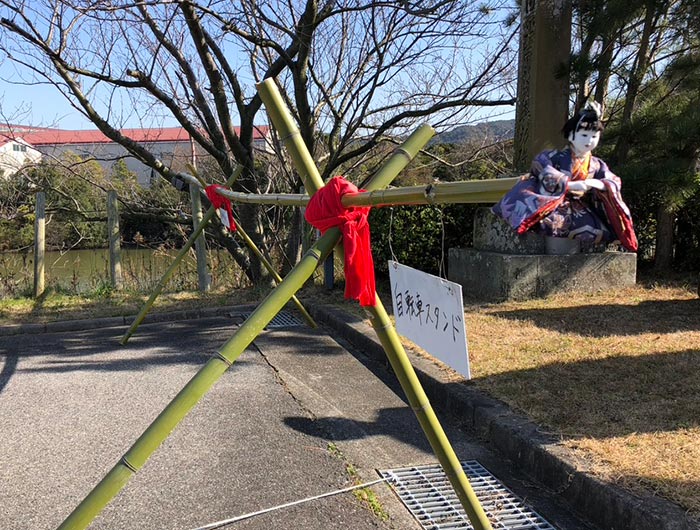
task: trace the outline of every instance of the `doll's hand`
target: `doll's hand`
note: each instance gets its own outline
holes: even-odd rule
[[[567,192],[576,197],[580,197],[584,195],[589,189],[585,181],[569,181],[567,185]]]
[[[601,191],[605,191],[605,185],[602,181],[597,179],[592,178],[584,181],[589,189],[596,189]]]

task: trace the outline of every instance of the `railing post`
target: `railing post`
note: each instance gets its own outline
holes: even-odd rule
[[[36,193],[35,222],[34,266],[34,297],[38,298],[44,293],[45,287],[45,209],[46,203],[45,192],[41,191]]]
[[[205,234],[202,230],[198,238],[196,238],[194,243],[195,249],[198,280],[198,288],[200,292],[207,292],[211,286],[211,278],[207,270],[207,258]],[[200,190],[197,186],[190,186],[190,191],[192,214],[193,232],[199,232],[199,226],[203,221],[203,217],[201,201]]]
[[[123,281],[121,265],[121,257],[119,217],[117,202],[117,192],[111,189],[107,194],[108,231],[109,247],[110,277],[111,286],[118,291],[123,287]]]

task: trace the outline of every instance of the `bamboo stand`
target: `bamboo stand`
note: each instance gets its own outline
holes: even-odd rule
[[[492,527],[471,486],[461,465],[440,424],[409,360],[393,325],[380,300],[376,296],[376,306],[364,308],[371,314],[371,321],[396,375],[432,448],[451,483],[475,530],[491,530]],[[297,170],[302,176],[306,190],[313,194],[324,185],[310,155],[303,142],[299,141],[301,137],[284,105],[282,98],[272,80],[268,79],[258,86],[258,90],[273,123],[281,137],[288,139],[287,147]],[[416,151],[429,140],[434,133],[430,127],[420,129],[409,138],[404,146],[417,147]],[[387,186],[393,179],[392,173],[388,173],[381,178],[372,179],[366,187],[370,191]],[[403,169],[396,167],[396,173]],[[421,143],[427,132],[428,137]]]
[[[173,399],[117,463],[60,525],[59,530],[77,530],[86,528],[90,523],[145,463],[150,456],[162,443],[178,424],[234,362],[308,279],[324,259],[329,255],[340,239],[340,230],[336,228],[327,231],[303,257],[276,289],[272,291],[246,320],[230,340],[226,342],[215,356],[211,358]],[[432,133],[430,128],[423,128],[409,138],[401,151],[397,150],[375,176],[370,185],[375,187],[382,183],[390,182],[429,139]],[[311,164],[316,172],[316,182],[321,181],[316,168]]]

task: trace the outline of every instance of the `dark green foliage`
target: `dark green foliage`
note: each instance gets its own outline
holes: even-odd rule
[[[471,246],[473,219],[477,205],[467,204],[458,204],[441,207],[435,206],[398,206],[390,208],[374,208],[370,215],[370,222],[372,238],[372,249],[376,270],[381,273],[388,273],[387,260],[394,259],[405,265],[436,275],[440,275],[442,263],[444,276],[447,263],[447,253],[449,248]]]
[[[698,167],[700,148],[700,103],[697,62],[691,57],[685,57],[670,66],[666,76],[647,85],[639,106],[628,129],[630,148],[628,161],[620,167],[612,169],[624,180],[623,193],[632,211],[640,241],[640,257],[645,258],[654,255],[656,240],[656,229],[659,210],[667,211],[677,220],[673,234],[672,262],[675,269],[700,268],[700,260],[691,258],[700,254],[698,239],[698,205],[697,198],[700,191],[700,172]],[[614,122],[609,131],[613,137],[621,135]]]
[[[678,270],[689,271],[700,271],[700,191],[697,191],[694,195],[687,200],[684,206],[678,214],[676,229],[676,242],[674,259],[675,265]]]
[[[38,190],[46,193],[46,246],[48,250],[106,248],[106,199],[108,190],[116,189],[120,202],[120,227],[123,241],[126,245],[135,243],[151,246],[175,246],[182,243],[183,233],[172,222],[189,220],[189,198],[161,180],[149,188],[142,188],[123,162],[117,162],[108,179],[104,174],[102,167],[95,161],[86,161],[71,153],[65,153],[59,161],[41,163],[26,172],[7,179],[0,179],[0,250],[16,250],[29,248],[34,243],[35,195]]]
[[[46,195],[46,245],[48,249],[85,248],[100,247],[106,243],[106,229],[103,223],[94,223],[94,218],[105,218],[105,192],[100,187],[104,182],[101,166],[94,162],[85,162],[72,155],[65,155],[59,163],[54,164],[42,163],[28,170],[26,174],[19,173],[0,182],[0,250],[24,249],[32,245],[34,240],[35,196],[38,191],[44,191]]]
[[[0,251],[26,248],[32,245],[34,236],[34,223],[35,219],[34,208],[34,192],[26,179],[14,175],[7,178],[0,177]]]

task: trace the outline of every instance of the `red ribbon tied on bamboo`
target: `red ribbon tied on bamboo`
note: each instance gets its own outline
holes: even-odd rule
[[[376,296],[374,266],[371,250],[370,233],[368,221],[369,207],[344,207],[341,202],[343,194],[360,192],[357,187],[340,176],[335,176],[312,196],[305,212],[305,219],[323,234],[331,227],[340,227],[343,238],[345,257],[344,265],[346,278],[345,298],[358,300],[362,306],[376,306]]]
[[[213,184],[205,187],[205,192],[213,207],[219,210],[220,216],[223,224],[232,232],[236,231],[236,225],[233,217],[231,201],[227,198],[217,193],[216,190],[220,189],[225,190],[225,187],[217,184]]]

